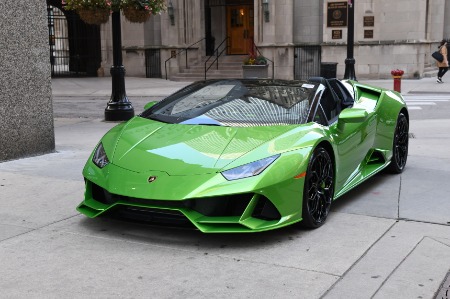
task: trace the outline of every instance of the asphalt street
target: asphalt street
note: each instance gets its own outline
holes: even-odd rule
[[[379,174],[335,202],[326,225],[316,230],[305,230],[294,226],[259,234],[203,234],[194,230],[153,226],[107,219],[88,219],[74,209],[82,201],[84,188],[81,171],[91,151],[103,134],[117,123],[103,121],[103,111],[110,96],[110,82],[108,78],[53,79],[54,117],[57,150],[50,154],[0,163],[0,298],[313,298],[450,298],[450,280],[450,134],[450,83],[436,84],[433,78],[402,81],[402,91],[410,110],[410,145],[407,167],[401,175]],[[140,78],[127,78],[127,93],[137,113],[141,111],[146,102],[160,99],[189,83]],[[391,88],[391,79],[361,82]]]

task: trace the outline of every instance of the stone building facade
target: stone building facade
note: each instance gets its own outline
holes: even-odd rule
[[[55,146],[51,89],[47,18],[45,4],[40,1],[10,0],[1,0],[0,5],[0,26],[2,33],[2,38],[0,42],[0,88],[1,92],[0,101],[0,161],[8,160],[50,152],[54,150]],[[29,22],[23,20],[34,20]]]
[[[215,46],[228,36],[232,39],[231,43],[247,44],[249,37],[264,55],[274,61],[275,77],[291,79],[299,76],[299,69],[314,59],[316,73],[319,62],[337,62],[337,77],[343,77],[347,50],[347,24],[331,24],[333,9],[333,4],[345,5],[353,1],[325,0],[248,0],[170,0],[174,8],[174,24],[172,25],[168,13],[153,17],[144,24],[135,24],[122,21],[124,54],[124,64],[130,76],[145,76],[145,51],[151,49],[159,50],[161,74],[165,77],[166,67],[169,76],[183,67],[186,59],[183,55],[164,63],[175,52],[199,41],[189,52],[189,61],[199,59],[207,54],[212,39]],[[434,50],[441,39],[450,37],[450,1],[440,0],[353,0],[354,8],[354,53],[356,74],[358,78],[390,78],[390,70],[398,68],[405,70],[405,76],[409,78],[419,78],[424,76],[428,67],[434,66],[430,53]],[[110,25],[102,25],[102,48],[103,66],[108,68],[111,63]],[[303,52],[311,52],[310,46],[319,46],[319,54],[297,60]],[[228,49],[227,55],[244,54],[249,49]],[[249,18],[236,21],[236,13],[251,14]]]
[[[356,0],[355,17],[355,44],[354,51],[356,62],[355,68],[357,76],[363,78],[389,78],[391,69],[403,69],[407,78],[419,78],[424,76],[427,66],[435,66],[434,62],[430,55],[434,51],[441,40],[450,37],[449,27],[450,23],[450,2],[443,0],[400,0],[396,1],[382,0]],[[344,27],[342,40],[333,40],[332,33],[333,28],[323,27],[323,33],[322,56],[335,61],[343,61],[346,54],[346,42],[347,33]],[[339,65],[338,73],[343,73],[344,65]]]

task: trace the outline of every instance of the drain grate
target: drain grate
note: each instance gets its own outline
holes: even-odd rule
[[[450,272],[448,272],[446,278],[442,284],[441,285],[439,290],[438,290],[437,294],[434,299],[450,299]]]
[[[408,134],[409,138],[411,138],[415,139],[416,137],[414,133],[410,133]]]

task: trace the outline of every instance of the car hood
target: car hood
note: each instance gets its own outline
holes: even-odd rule
[[[228,127],[201,125],[168,124],[139,117],[135,117],[127,123],[115,130],[114,129],[103,138],[103,142],[112,163],[120,167],[137,172],[163,171],[171,175],[190,175],[212,173],[219,171],[232,162],[257,148],[272,141],[293,128],[293,126],[251,127]],[[265,149],[257,151],[253,160],[263,158],[275,153],[274,146],[267,145]]]

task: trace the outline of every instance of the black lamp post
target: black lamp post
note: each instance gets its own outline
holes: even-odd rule
[[[348,22],[347,45],[347,57],[345,61],[345,70],[344,79],[350,79],[356,81],[355,69],[355,65],[354,52],[353,53],[354,47],[354,12],[355,0],[348,0]]]
[[[112,79],[112,94],[105,110],[105,121],[121,121],[128,120],[134,116],[134,109],[126,94],[125,87],[125,69],[122,63],[122,48],[121,35],[120,10],[112,12],[112,27],[113,49],[113,65],[110,71]]]

